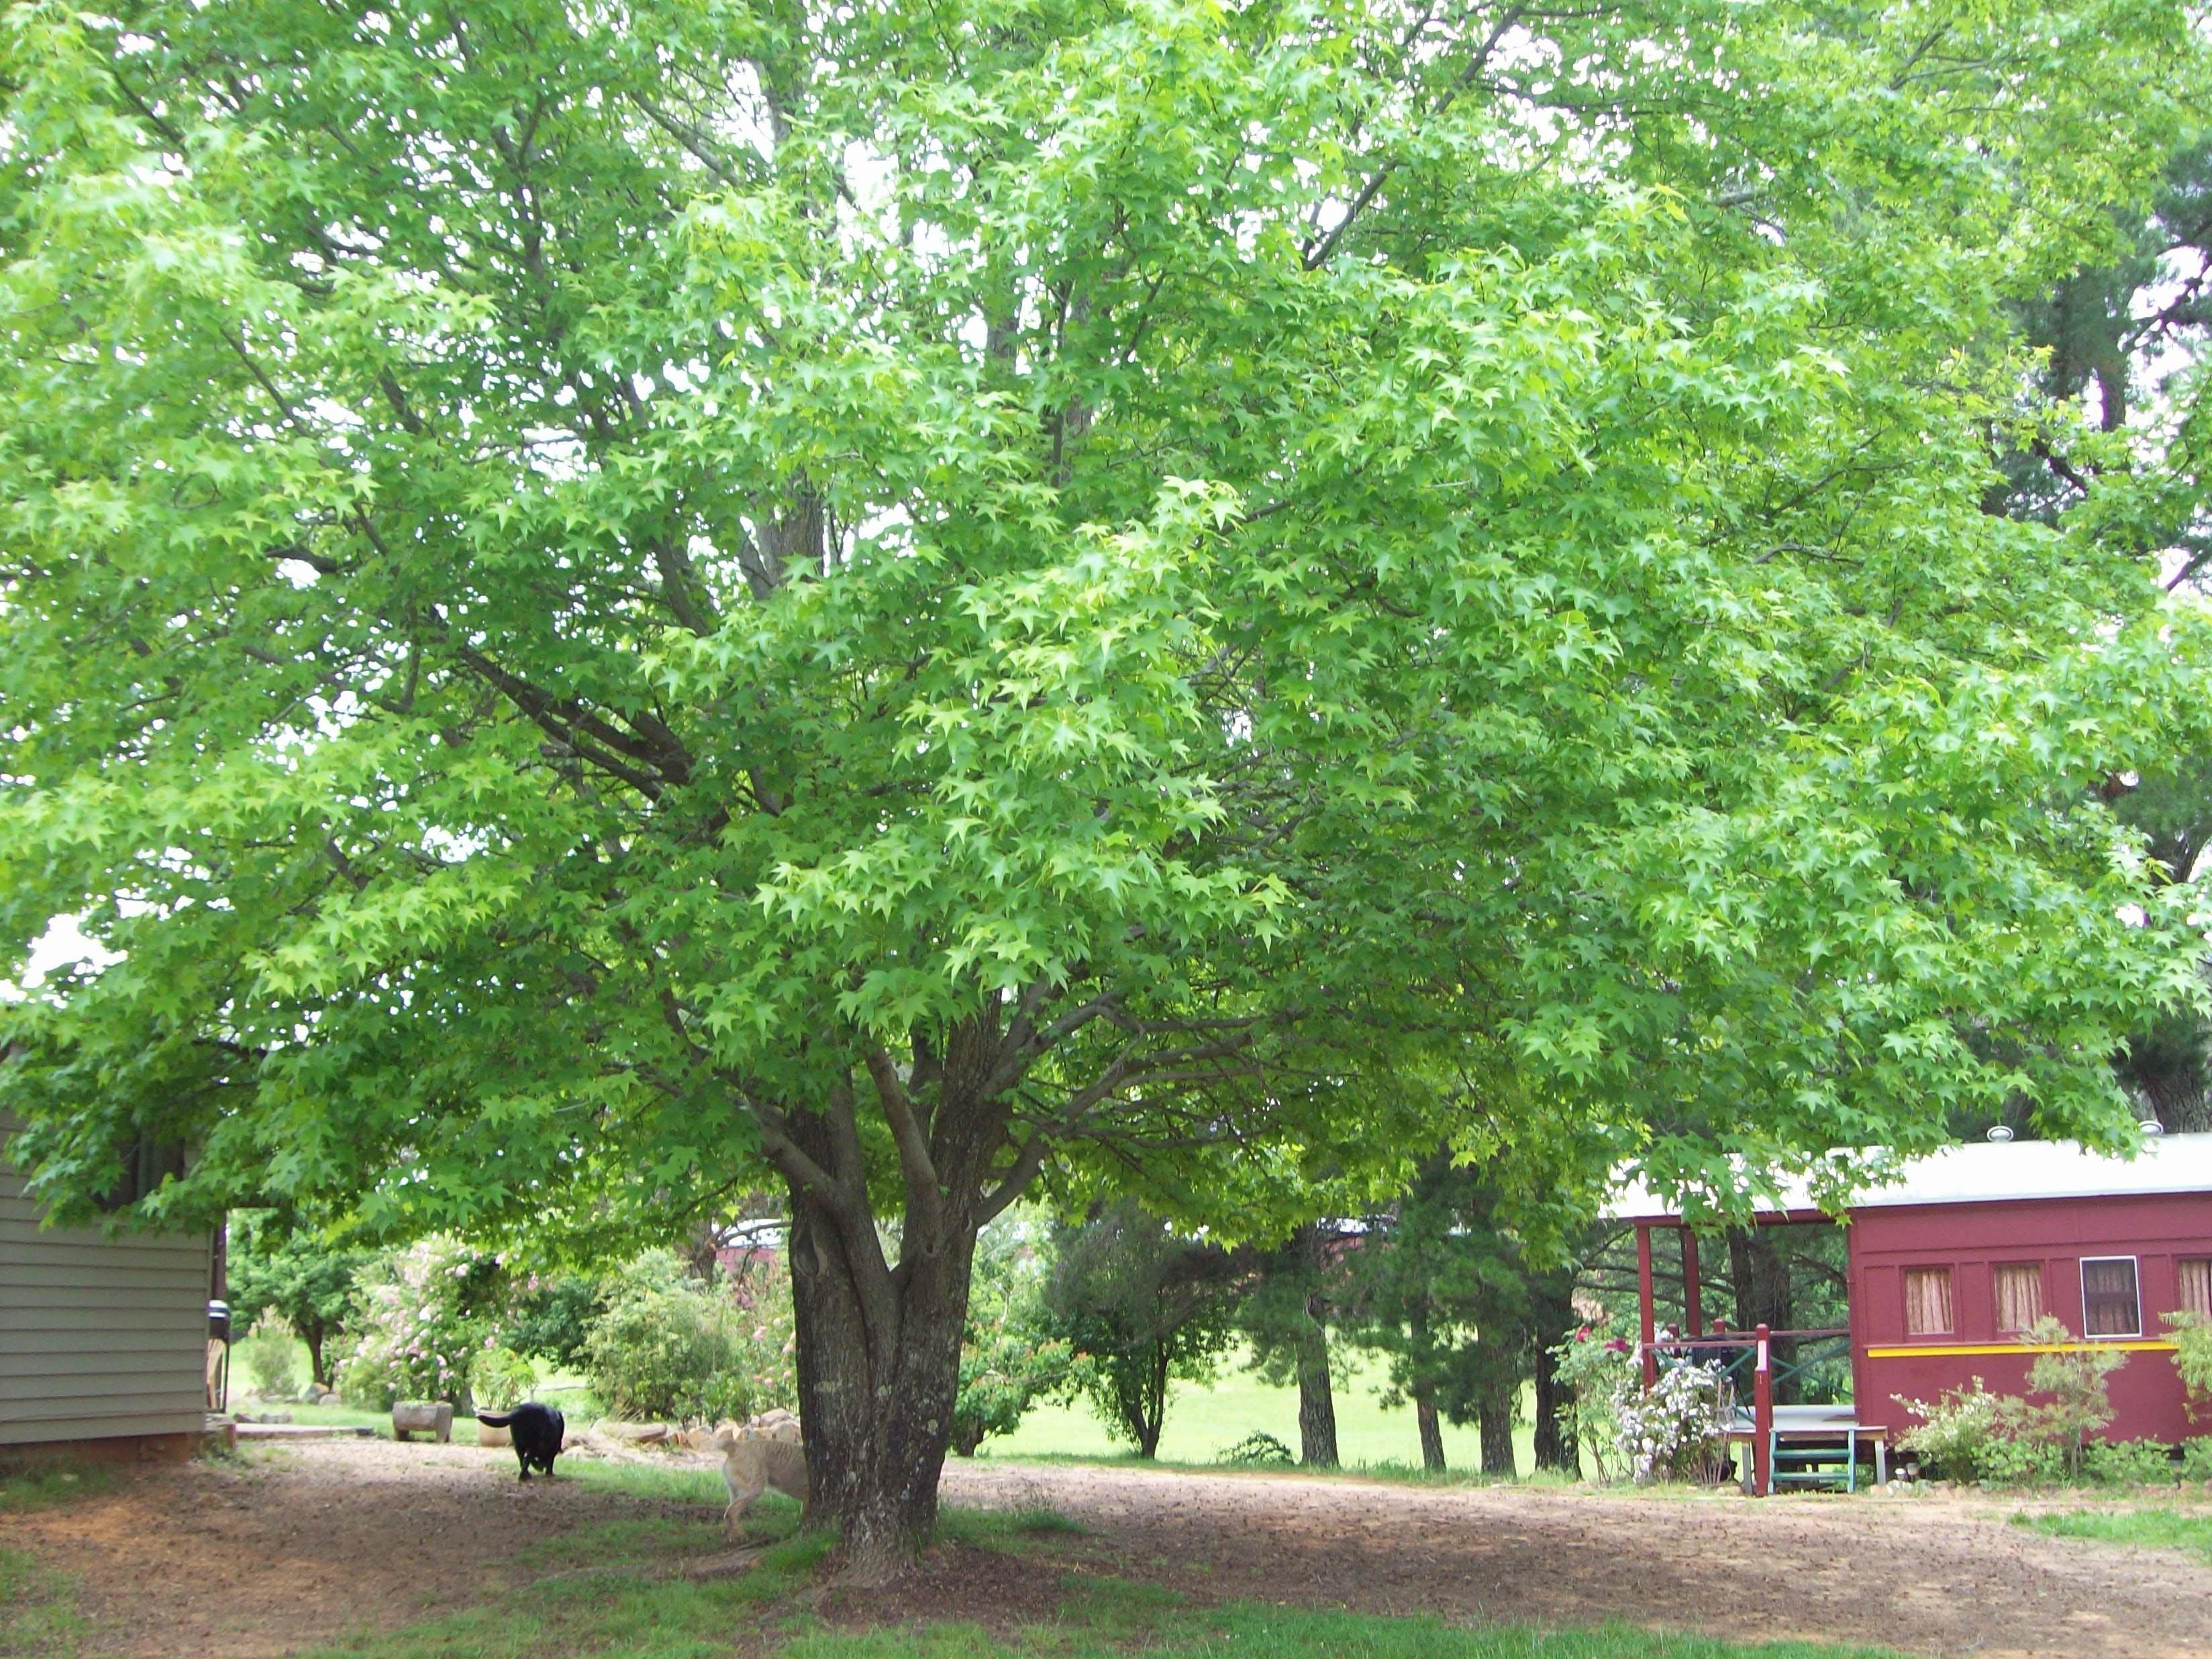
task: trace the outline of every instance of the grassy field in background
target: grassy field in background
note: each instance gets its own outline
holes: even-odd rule
[[[1296,1388],[1270,1386],[1249,1370],[1239,1352],[1225,1358],[1211,1384],[1174,1383],[1158,1454],[1163,1462],[1206,1465],[1255,1431],[1272,1434],[1295,1451],[1298,1443]],[[1356,1354],[1334,1389],[1340,1455],[1346,1466],[1419,1468],[1419,1437],[1411,1407],[1384,1410],[1378,1397],[1386,1377],[1382,1362]],[[1003,1459],[1051,1457],[1119,1459],[1130,1455],[1127,1444],[1115,1441],[1087,1401],[1037,1406],[1014,1434],[987,1441],[979,1455]],[[305,1344],[266,1334],[243,1340],[233,1350],[231,1408],[254,1414],[289,1413],[295,1422],[369,1425],[389,1436],[389,1414],[252,1398],[251,1356],[259,1345],[283,1342],[298,1350],[294,1371],[305,1379]],[[580,1379],[548,1375],[535,1396],[562,1407],[575,1427],[597,1419],[599,1406]],[[1445,1424],[1443,1430],[1448,1462],[1454,1472],[1472,1472],[1480,1466],[1477,1430]],[[1533,1431],[1524,1423],[1516,1430],[1516,1468],[1524,1477],[1533,1469]],[[454,1439],[474,1444],[474,1422],[456,1419]]]
[[[1296,1452],[1298,1443],[1296,1388],[1269,1386],[1246,1367],[1241,1352],[1226,1358],[1212,1384],[1174,1383],[1158,1454],[1162,1462],[1211,1465],[1227,1449],[1256,1431],[1272,1434]],[[1385,1411],[1378,1397],[1386,1376],[1382,1362],[1357,1354],[1334,1390],[1340,1456],[1346,1468],[1419,1468],[1419,1433],[1409,1406]],[[1000,1459],[1048,1457],[1115,1459],[1129,1455],[1129,1448],[1114,1440],[1087,1401],[1041,1406],[1033,1410],[1013,1435],[987,1441],[980,1455]],[[289,1413],[296,1422],[371,1425],[389,1435],[389,1414],[251,1398],[253,1352],[262,1345],[283,1341],[297,1350],[294,1372],[305,1380],[305,1346],[295,1340],[264,1334],[243,1340],[233,1349],[232,1410],[257,1414]],[[599,1415],[599,1405],[580,1379],[548,1375],[534,1396],[562,1407],[574,1426],[581,1427]],[[1477,1430],[1444,1425],[1447,1462],[1454,1472],[1472,1472],[1480,1467]],[[1524,1477],[1533,1469],[1533,1431],[1524,1423],[1516,1430],[1516,1468]],[[456,1419],[454,1439],[474,1444],[474,1422]]]
[[[1272,1434],[1296,1452],[1298,1447],[1297,1395],[1294,1387],[1272,1387],[1245,1368],[1239,1355],[1224,1364],[1212,1385],[1173,1384],[1158,1455],[1165,1462],[1206,1464],[1255,1431]],[[1377,1397],[1386,1377],[1382,1364],[1361,1354],[1334,1389],[1340,1455],[1346,1467],[1392,1465],[1418,1469],[1421,1462],[1418,1431],[1410,1406],[1385,1411]],[[1112,1457],[1127,1455],[1127,1445],[1114,1441],[1086,1401],[1066,1406],[1042,1406],[1030,1412],[1015,1434],[987,1441],[978,1455],[1004,1459],[1046,1456]],[[1474,1426],[1461,1428],[1445,1424],[1443,1436],[1448,1464],[1457,1472],[1479,1468],[1479,1436]],[[1516,1431],[1516,1468],[1524,1477],[1533,1469],[1533,1430],[1524,1424]]]

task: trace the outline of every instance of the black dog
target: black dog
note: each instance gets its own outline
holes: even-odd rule
[[[479,1425],[510,1428],[512,1444],[520,1466],[520,1480],[529,1480],[533,1463],[549,1478],[553,1473],[555,1461],[563,1447],[566,1421],[559,1409],[534,1402],[524,1402],[504,1414],[478,1413]]]

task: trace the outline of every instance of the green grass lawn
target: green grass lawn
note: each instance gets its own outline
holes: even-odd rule
[[[1163,1462],[1211,1465],[1224,1451],[1257,1431],[1273,1434],[1296,1452],[1298,1447],[1297,1396],[1295,1387],[1271,1387],[1244,1367],[1240,1355],[1225,1363],[1212,1385],[1176,1384],[1170,1397],[1158,1453]],[[1346,1468],[1392,1466],[1417,1471],[1420,1465],[1419,1435],[1411,1407],[1385,1411],[1378,1398],[1385,1376],[1382,1363],[1358,1354],[1347,1378],[1334,1389],[1340,1454]],[[979,1455],[1000,1458],[1060,1456],[1103,1458],[1127,1455],[1127,1445],[1113,1440],[1087,1402],[1037,1407],[1014,1433],[986,1442]],[[1480,1464],[1478,1432],[1445,1424],[1443,1434],[1448,1464],[1455,1471],[1474,1471]],[[1524,1424],[1515,1431],[1516,1468],[1524,1477],[1534,1469],[1533,1430]]]
[[[2091,1509],[2013,1516],[2012,1523],[2051,1535],[2081,1538],[2117,1544],[2175,1548],[2189,1552],[2212,1563],[2212,1511],[2185,1512],[2167,1507],[2132,1509]]]

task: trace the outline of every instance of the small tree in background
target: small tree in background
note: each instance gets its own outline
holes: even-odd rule
[[[307,1346],[313,1380],[326,1388],[331,1372],[325,1358],[325,1344],[345,1329],[352,1316],[355,1286],[370,1252],[327,1244],[315,1228],[292,1212],[280,1210],[241,1210],[230,1217],[227,1263],[228,1289],[234,1329],[252,1329],[264,1311],[275,1311]]]
[[[1347,1258],[1357,1320],[1349,1328],[1354,1340],[1387,1356],[1393,1395],[1415,1404],[1425,1467],[1439,1471],[1444,1465],[1439,1419],[1480,1425],[1483,1472],[1504,1476],[1516,1474],[1512,1434],[1522,1382],[1534,1374],[1540,1381],[1536,1451],[1540,1466],[1574,1471],[1579,1464],[1571,1429],[1560,1420],[1566,1392],[1546,1350],[1571,1327],[1572,1274],[1562,1255],[1551,1267],[1536,1267],[1517,1219],[1547,1227],[1555,1255],[1572,1243],[1541,1210],[1528,1208],[1509,1166],[1460,1164],[1447,1148],[1431,1156],[1399,1204],[1375,1218],[1363,1247]]]
[[[2068,1475],[2079,1477],[2089,1438],[2111,1423],[2114,1414],[2109,1400],[2108,1378],[2129,1361],[2127,1351],[2103,1346],[2076,1346],[2068,1328],[2053,1316],[2045,1315],[2022,1333],[2023,1340],[2033,1345],[2060,1345],[2038,1355],[2028,1371],[2028,1394],[2049,1396],[2047,1403],[2030,1404],[2021,1412],[2026,1437],[2057,1445],[2063,1452]]]
[[[1079,1226],[1061,1229],[1046,1299],[1055,1330],[1085,1361],[1077,1377],[1111,1433],[1132,1444],[1144,1459],[1156,1456],[1170,1381],[1207,1381],[1220,1354],[1233,1342],[1241,1286],[1228,1254],[1214,1246],[1180,1235],[1131,1201],[1121,1200]]]
[[[517,1287],[501,1326],[505,1346],[520,1353],[540,1357],[571,1371],[582,1368],[590,1322],[603,1310],[603,1288],[599,1280],[574,1273],[552,1275],[531,1274]]]

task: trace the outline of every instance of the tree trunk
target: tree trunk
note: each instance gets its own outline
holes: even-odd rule
[[[1789,1328],[1794,1323],[1789,1267],[1768,1228],[1732,1229],[1727,1236],[1738,1329],[1751,1330],[1762,1322],[1776,1331]],[[1795,1362],[1796,1341],[1784,1339],[1774,1343],[1771,1358],[1778,1370]],[[1798,1394],[1797,1379],[1791,1377],[1776,1382],[1772,1396],[1776,1403],[1795,1403]],[[1748,1389],[1748,1378],[1740,1387]]]
[[[911,1242],[896,1273],[885,1270],[871,1217],[864,1236],[802,1188],[793,1185],[790,1246],[799,1400],[810,1483],[804,1523],[840,1529],[843,1576],[858,1584],[886,1583],[910,1567],[936,1522],[938,1480],[950,1441],[975,1231],[974,1226],[948,1227],[931,1250]]]
[[[300,1334],[309,1352],[311,1376],[319,1388],[328,1389],[327,1374],[325,1369],[323,1356],[325,1328],[321,1323],[315,1322],[302,1322],[299,1327]]]
[[[1443,1473],[1447,1467],[1437,1409],[1432,1394],[1425,1389],[1416,1391],[1413,1395],[1424,1468],[1431,1473]]]
[[[1480,1432],[1482,1473],[1512,1479],[1518,1475],[1512,1436],[1514,1394],[1510,1385],[1486,1389],[1479,1407]]]
[[[1310,1321],[1309,1328],[1299,1334],[1297,1361],[1301,1462],[1310,1468],[1336,1469],[1340,1462],[1336,1419],[1334,1407],[1326,1328],[1317,1321]]]
[[[1166,1342],[1155,1343],[1143,1397],[1129,1414],[1129,1424],[1141,1459],[1155,1459],[1158,1443],[1163,1430],[1170,1353]]]
[[[1551,1345],[1561,1340],[1576,1323],[1571,1302],[1572,1276],[1559,1274],[1531,1281],[1532,1314],[1535,1326],[1534,1394],[1534,1456],[1536,1468],[1579,1475],[1579,1451],[1569,1409],[1574,1399],[1572,1386],[1560,1382]]]

